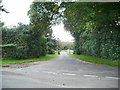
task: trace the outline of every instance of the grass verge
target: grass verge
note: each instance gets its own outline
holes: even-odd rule
[[[52,54],[54,55],[49,55],[43,56],[39,58],[35,58],[22,60],[8,59],[3,59],[1,63],[0,61],[0,64],[15,64],[29,62],[42,61],[48,60],[53,58],[57,56],[56,54]]]
[[[89,62],[98,64],[102,64],[114,67],[120,67],[120,64],[118,64],[118,60],[112,60],[99,58],[90,56],[82,55],[70,54],[73,56],[81,60]]]

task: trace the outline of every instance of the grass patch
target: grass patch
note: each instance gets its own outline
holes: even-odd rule
[[[48,60],[53,58],[57,56],[56,54],[52,54],[54,55],[49,55],[43,56],[39,58],[35,58],[22,60],[8,59],[3,59],[1,63],[0,61],[0,64],[15,64],[29,62],[42,61]]]
[[[90,56],[82,55],[70,54],[73,56],[81,60],[89,62],[98,64],[102,64],[114,67],[120,67],[119,63],[118,65],[118,60],[112,60],[99,58]]]

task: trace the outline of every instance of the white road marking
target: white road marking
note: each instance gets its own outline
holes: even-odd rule
[[[77,74],[65,73],[63,73],[63,75],[73,75],[73,76]]]
[[[73,76],[77,74],[67,73],[61,73],[64,75],[72,75]],[[54,72],[43,71],[45,73],[54,74],[58,74]]]
[[[105,78],[116,79],[120,79],[120,78],[116,77],[108,77],[108,76]]]
[[[58,73],[52,72],[43,71],[45,72],[43,73],[55,74],[56,74]]]
[[[104,78],[115,79],[120,79],[120,78],[116,77],[111,77],[107,76]],[[91,75],[84,75],[82,76],[89,77],[97,77],[99,76]]]
[[[99,76],[91,75],[84,75],[82,76],[89,77],[97,77]]]
[[[46,73],[57,74],[54,72],[48,72]]]

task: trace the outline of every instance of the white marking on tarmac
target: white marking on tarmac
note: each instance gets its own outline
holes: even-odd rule
[[[116,77],[107,77],[105,78],[116,79],[120,79],[120,78]]]
[[[84,75],[82,76],[89,77],[97,77],[99,76],[91,75]]]
[[[104,78],[115,79],[120,79],[120,78],[116,77],[111,77],[107,76]],[[97,77],[99,76],[91,75],[84,75],[82,76],[89,77]]]
[[[46,73],[53,74],[57,74],[55,72],[51,72],[43,71]]]
[[[63,73],[63,75],[73,75],[73,76],[77,74],[65,73]]]
[[[55,74],[57,73],[52,72],[48,72],[48,73]]]

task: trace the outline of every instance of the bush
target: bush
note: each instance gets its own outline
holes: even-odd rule
[[[14,56],[15,51],[16,49],[16,45],[14,44],[6,44],[4,45],[0,45],[0,46],[2,49],[2,58],[13,58]]]
[[[16,59],[27,59],[28,58],[27,51],[28,53],[28,48],[26,47],[20,46],[16,48],[13,58]]]
[[[1,45],[0,47],[2,47],[2,58],[16,59],[24,59],[28,58],[27,51],[28,51],[27,47],[19,46],[18,46],[14,44],[8,44],[4,45]]]
[[[44,37],[40,37],[36,35],[32,35],[28,38],[27,42],[28,50],[28,57],[33,58],[39,58],[41,56],[45,56],[46,54],[46,45]]]

